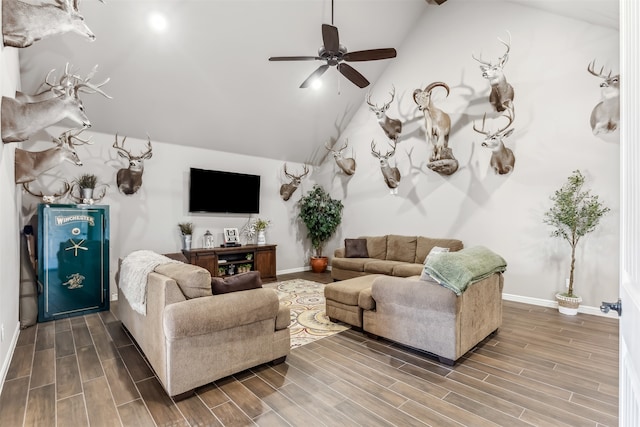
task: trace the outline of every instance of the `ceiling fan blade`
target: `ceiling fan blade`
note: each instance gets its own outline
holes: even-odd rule
[[[361,74],[359,72],[349,65],[344,63],[339,63],[337,66],[339,72],[342,74],[353,83],[359,87],[364,88],[370,84],[368,80]]]
[[[300,88],[307,88],[312,82],[320,77],[329,67],[328,63],[324,65],[322,65],[315,70],[300,86]]]
[[[297,61],[314,60],[318,60],[322,59],[322,58],[314,56],[279,56],[277,57],[271,57],[270,56],[269,61]]]
[[[353,62],[356,61],[365,61],[387,59],[396,57],[396,50],[393,48],[384,48],[378,49],[365,50],[345,53],[342,58],[347,61]]]
[[[338,31],[337,27],[330,25],[326,24],[322,24],[322,34],[324,47],[325,51],[335,53],[339,53],[339,38]]]

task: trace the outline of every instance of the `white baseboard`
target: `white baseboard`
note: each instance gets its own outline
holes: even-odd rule
[[[277,271],[276,273],[277,275],[284,274],[289,274],[307,271],[311,271],[311,266],[306,266],[302,267],[298,267],[290,269],[282,270]],[[331,265],[327,266],[327,271],[331,271]]]
[[[20,323],[18,322],[14,331],[9,349],[4,361],[3,360],[2,366],[0,372],[0,393],[1,395],[4,383],[6,378],[12,357],[15,351],[20,331]]]
[[[558,305],[556,301],[516,295],[503,293],[502,298],[504,300],[524,303],[539,306],[557,309]],[[619,318],[617,312],[613,311],[606,313],[601,312],[599,307],[580,305],[578,309],[579,313],[594,315],[604,317]]]

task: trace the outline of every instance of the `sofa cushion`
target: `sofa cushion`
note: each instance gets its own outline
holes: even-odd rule
[[[371,274],[377,274],[392,275],[394,267],[402,264],[402,261],[378,260],[374,260],[370,259],[364,266],[364,272]]]
[[[369,236],[365,237],[367,240],[367,250],[370,258],[374,258],[383,260],[386,259],[387,243],[387,235],[383,236]]]
[[[387,245],[386,260],[397,261],[412,263],[414,262],[416,254],[417,236],[411,236],[389,235],[387,238]]]
[[[404,264],[397,265],[393,267],[392,275],[398,277],[407,277],[419,275],[423,272],[424,266],[423,264],[409,263],[402,263]]]
[[[463,249],[463,245],[462,241],[455,239],[432,238],[419,236],[417,239],[415,258],[412,262],[421,264],[425,262],[427,256],[434,246],[449,248],[451,252]]]
[[[211,276],[208,270],[198,266],[189,264],[181,263],[171,262],[169,263],[161,264],[155,267],[154,271],[171,278],[176,281],[185,298],[189,299],[207,296],[211,296]]]
[[[363,272],[365,263],[369,262],[371,258],[338,258],[334,257],[331,262],[332,268],[337,268],[345,270],[355,271],[359,272]]]
[[[359,296],[362,290],[370,288],[373,281],[379,277],[379,275],[367,275],[342,281],[338,281],[327,284],[324,289],[325,300],[336,301],[346,305],[357,306],[359,302]]]
[[[367,240],[363,238],[355,239],[351,239],[347,238],[344,240],[345,244],[345,251],[344,256],[347,258],[368,258],[369,256],[367,248]]]
[[[259,271],[249,271],[251,272],[241,273],[224,278],[218,277],[212,277],[210,285],[211,291],[215,295],[260,288],[262,287],[261,275]]]

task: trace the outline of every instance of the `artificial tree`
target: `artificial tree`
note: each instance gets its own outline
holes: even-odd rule
[[[328,239],[332,236],[340,224],[342,217],[343,204],[340,200],[332,199],[328,193],[320,186],[316,184],[314,187],[299,200],[299,217],[305,225],[308,232],[307,237],[310,239],[315,255],[312,259],[317,258],[323,259],[324,263],[324,267],[322,271],[326,268],[326,257],[323,257],[322,253],[324,245]]]
[[[574,292],[574,277],[576,248],[582,237],[594,230],[602,217],[611,210],[603,204],[596,195],[591,194],[591,190],[583,190],[585,178],[579,170],[575,170],[568,178],[564,185],[549,198],[554,202],[552,206],[544,215],[544,223],[554,227],[551,236],[561,238],[567,241],[571,248],[571,261],[569,275],[569,284],[567,292],[559,295],[569,298],[579,298]]]

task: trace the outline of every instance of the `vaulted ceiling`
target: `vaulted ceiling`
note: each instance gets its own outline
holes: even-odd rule
[[[86,75],[97,63],[98,71],[93,81],[111,80],[102,89],[114,98],[109,100],[97,94],[81,96],[94,131],[145,139],[149,133],[151,140],[296,162],[317,162],[325,155],[324,144],[338,137],[379,77],[393,59],[350,63],[373,84],[361,90],[346,79],[333,67],[323,75],[321,89],[299,89],[300,84],[322,63],[318,61],[269,62],[270,56],[315,55],[322,44],[321,23],[332,23],[332,1],[326,0],[109,0],[104,4],[94,0],[84,0],[79,8],[97,39],[90,43],[77,34],[65,34],[40,41],[20,51],[22,87],[25,92],[34,92],[53,68],[59,76],[68,61],[80,75]],[[333,23],[339,30],[340,41],[349,51],[393,47],[402,55],[402,44],[422,15],[448,5],[431,0],[334,0]],[[580,19],[599,20],[602,25],[617,25],[617,16],[603,15],[589,6],[594,1],[552,0],[512,0],[533,7],[552,8],[562,14],[584,13]],[[160,15],[167,21],[165,30],[155,29],[149,19]]]

